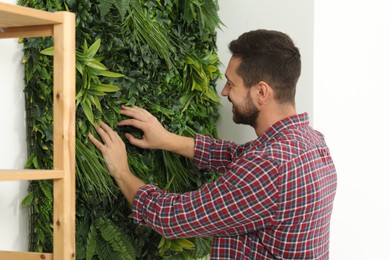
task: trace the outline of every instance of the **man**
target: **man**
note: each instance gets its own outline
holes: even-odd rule
[[[253,127],[258,137],[255,141],[241,145],[200,135],[193,138],[179,136],[165,130],[155,117],[140,107],[122,107],[121,113],[130,117],[117,125],[129,125],[141,129],[144,133],[142,140],[126,133],[129,143],[143,148],[168,150],[192,159],[197,167],[216,169],[224,174],[213,183],[205,185],[198,190],[181,194],[173,194],[147,184],[133,175],[128,166],[125,145],[117,133],[102,122],[96,129],[102,139],[103,144],[90,134],[90,139],[103,154],[110,172],[115,178],[125,197],[133,207],[133,217],[141,224],[148,225],[161,234],[169,238],[204,236],[213,236],[211,259],[327,259],[329,255],[329,232],[332,209],[336,188],[336,171],[327,146],[322,135],[310,127],[307,113],[297,114],[294,101],[297,82],[301,71],[300,53],[288,36],[278,31],[258,30],[245,33],[231,43],[229,47],[232,53],[226,72],[227,82],[222,91],[222,95],[227,97],[233,106],[233,119],[238,124],[247,124]]]

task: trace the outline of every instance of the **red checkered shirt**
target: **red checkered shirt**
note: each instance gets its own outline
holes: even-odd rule
[[[276,123],[254,141],[241,145],[204,136],[197,135],[195,139],[195,154],[194,161],[198,168],[211,168],[224,174],[214,183],[206,184],[198,190],[181,194],[175,194],[164,191],[152,185],[147,185],[138,190],[133,209],[133,215],[137,222],[148,225],[167,238],[176,238],[213,236],[211,259],[329,259],[329,232],[332,209],[336,188],[336,171],[323,135],[309,127],[308,115],[304,113],[283,120]]]

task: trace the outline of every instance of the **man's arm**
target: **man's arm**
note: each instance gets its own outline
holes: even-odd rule
[[[235,236],[249,233],[268,226],[274,224],[274,215],[277,209],[278,195],[277,183],[278,179],[277,168],[268,161],[250,156],[231,164],[231,168],[221,177],[214,182],[206,184],[197,190],[180,194],[164,191],[152,185],[146,185],[138,191],[133,208],[133,218],[140,224],[147,225],[164,236],[170,239],[193,237],[216,236]]]

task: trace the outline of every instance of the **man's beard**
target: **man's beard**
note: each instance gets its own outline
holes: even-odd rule
[[[248,95],[245,101],[245,103],[240,105],[235,105],[232,101],[233,107],[233,121],[238,124],[243,124],[253,126],[251,127],[256,127],[257,121],[258,116],[260,112],[254,105],[248,93]]]

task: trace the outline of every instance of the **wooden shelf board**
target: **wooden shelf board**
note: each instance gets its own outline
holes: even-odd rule
[[[59,179],[63,178],[63,174],[64,175],[62,170],[2,170],[4,169],[0,170],[0,181],[5,181],[26,180],[40,180],[55,179]]]
[[[0,251],[0,259],[5,260],[13,260],[17,259],[30,260],[41,260],[43,259],[48,260],[52,260],[53,258],[53,254],[51,253],[40,253],[28,252]]]
[[[26,7],[18,6],[13,5],[0,2],[0,28],[16,27],[20,27],[40,25],[47,25],[58,24],[62,22],[60,18],[53,13],[48,12]]]

